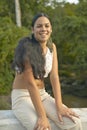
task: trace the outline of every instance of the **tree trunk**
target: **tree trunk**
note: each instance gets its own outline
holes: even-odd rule
[[[22,26],[21,19],[21,12],[19,0],[15,0],[15,9],[16,19],[16,23],[18,27],[21,27]]]

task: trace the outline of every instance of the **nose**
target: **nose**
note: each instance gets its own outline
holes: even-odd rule
[[[43,25],[41,29],[44,31],[45,29],[46,31],[46,27]]]

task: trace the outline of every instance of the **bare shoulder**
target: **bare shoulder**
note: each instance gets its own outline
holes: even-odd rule
[[[55,43],[51,44],[53,45],[53,49],[56,49],[56,44]]]
[[[56,44],[54,42],[53,45],[53,52],[57,52]]]

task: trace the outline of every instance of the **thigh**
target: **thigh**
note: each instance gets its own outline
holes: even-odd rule
[[[21,94],[16,92],[16,94],[13,94],[12,97],[12,108],[14,113],[17,118],[21,123],[27,130],[34,130],[34,127],[37,121],[37,117],[38,118],[35,110],[30,97],[29,96],[24,94],[25,93],[21,93]],[[48,118],[50,125],[52,130],[62,130],[59,128],[58,127],[52,120]],[[44,99],[46,96],[48,95],[44,95]]]
[[[55,122],[48,118],[51,128],[51,130],[61,130],[55,123]]]
[[[21,123],[27,130],[34,130],[34,127],[37,121],[37,114],[35,110],[30,97],[24,93],[23,95],[23,92],[20,96],[20,92],[18,98],[15,93],[14,95],[13,93],[12,98],[12,109],[14,113],[17,118]]]
[[[49,119],[50,119],[60,128],[62,129],[60,130],[66,129],[67,130],[71,130],[72,127],[72,130],[82,130],[81,126],[81,122],[80,119],[73,117],[74,118],[75,118],[76,123],[72,122],[72,120],[66,117],[63,117],[64,124],[61,124],[58,118],[56,108],[55,101],[53,97],[49,96],[43,101],[43,104],[47,115]]]

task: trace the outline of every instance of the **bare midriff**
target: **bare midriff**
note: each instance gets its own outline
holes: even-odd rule
[[[25,80],[26,79],[24,79],[22,74],[18,74],[17,76],[16,74],[13,84],[13,89],[27,89],[29,85]],[[38,88],[39,89],[43,89],[44,87],[44,82],[43,81],[39,79],[35,79],[36,85]]]

